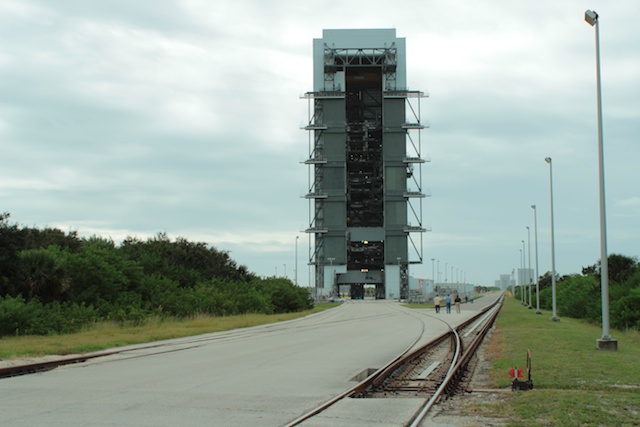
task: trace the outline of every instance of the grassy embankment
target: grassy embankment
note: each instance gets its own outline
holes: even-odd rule
[[[596,340],[602,336],[602,328],[577,319],[561,318],[560,322],[550,322],[551,313],[545,310],[540,316],[521,305],[519,301],[507,298],[495,325],[495,330],[487,345],[487,354],[492,363],[490,375],[494,388],[510,388],[511,380],[507,372],[515,366],[521,368],[525,366],[527,349],[531,351],[533,390],[512,392],[505,401],[498,404],[475,405],[468,409],[474,413],[498,417],[508,421],[508,426],[640,426],[640,331],[611,331],[612,337],[618,341],[618,352],[596,350]]]
[[[313,309],[302,312],[270,315],[260,314],[250,314],[224,317],[198,316],[188,320],[166,319],[150,319],[140,326],[123,326],[113,322],[102,322],[77,333],[64,335],[4,337],[0,339],[0,360],[24,357],[35,357],[47,355],[59,355],[83,353],[97,351],[104,349],[167,339],[191,336],[206,333],[223,331],[294,319],[327,309],[338,305],[334,303],[317,304]]]

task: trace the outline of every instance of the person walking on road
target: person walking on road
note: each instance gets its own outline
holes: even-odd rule
[[[456,313],[461,313],[460,308],[461,303],[461,299],[459,295],[460,294],[456,294],[454,302],[455,302]]]
[[[445,299],[446,307],[446,311],[449,315],[451,312],[451,304],[452,300],[450,295],[448,293]]]
[[[441,297],[440,299],[439,295],[436,295],[433,301],[434,301],[435,311],[436,313],[440,313],[440,309]]]

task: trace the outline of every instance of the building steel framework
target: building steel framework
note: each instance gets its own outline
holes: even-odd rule
[[[325,43],[323,59],[324,89],[305,93],[308,103],[308,123],[304,128],[309,134],[309,157],[304,163],[309,166],[308,173],[309,227],[305,230],[310,236],[309,264],[314,267],[316,292],[338,294],[340,284],[350,284],[351,297],[362,297],[364,284],[376,285],[376,296],[382,298],[390,296],[385,287],[390,266],[397,267],[400,299],[408,296],[409,265],[423,262],[423,233],[428,230],[422,226],[423,205],[422,166],[426,161],[422,155],[421,131],[426,127],[421,121],[421,100],[426,94],[397,86],[398,51],[394,43],[387,47],[373,48],[336,48]]]

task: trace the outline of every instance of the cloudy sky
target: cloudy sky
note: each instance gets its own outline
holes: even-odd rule
[[[595,9],[601,16],[601,50],[609,253],[640,256],[640,6],[640,2],[472,0],[368,1],[233,0],[0,0],[0,210],[12,213],[12,220],[26,226],[53,227],[120,240],[128,235],[145,238],[159,232],[210,243],[259,275],[285,275],[294,279],[296,239],[298,235],[298,282],[308,284],[307,236],[300,232],[308,226],[307,167],[299,163],[307,157],[307,102],[299,97],[312,89],[312,38],[321,38],[323,29],[360,28],[394,28],[407,42],[407,76],[409,88],[431,94],[422,104],[423,119],[431,124],[423,134],[423,150],[432,160],[423,168],[423,185],[433,195],[423,202],[424,223],[433,229],[424,235],[424,264],[411,269],[414,277],[432,278],[432,257],[469,283],[487,284],[520,266],[520,251],[530,225],[532,254],[534,250],[533,204],[537,204],[540,274],[551,269],[549,167],[544,158],[553,157],[556,269],[561,274],[575,273],[600,259],[595,55],[595,31],[584,20],[585,9]]]

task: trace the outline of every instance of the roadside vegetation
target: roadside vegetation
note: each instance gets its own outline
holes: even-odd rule
[[[611,254],[608,259],[610,314],[610,327],[620,330],[632,329],[640,330],[640,265],[637,259],[618,254]],[[602,310],[600,284],[600,262],[582,268],[581,274],[573,274],[556,277],[556,307],[558,316],[583,319],[595,324],[600,324],[602,317]],[[540,298],[540,307],[547,310],[552,310],[552,294],[551,273],[547,272],[539,278]],[[520,299],[521,288],[516,288],[516,299]],[[535,306],[536,297],[534,284],[532,300]]]
[[[147,343],[155,341],[192,336],[208,333],[230,330],[295,319],[334,307],[339,304],[321,303],[311,309],[293,313],[271,314],[247,314],[227,316],[218,316],[200,315],[185,319],[153,317],[147,319],[141,324],[137,326],[127,325],[123,326],[120,322],[103,321],[90,325],[75,333],[43,336],[23,336],[3,337],[0,341],[0,360],[38,357],[50,355],[63,355],[78,354],[103,350],[130,345]]]
[[[640,417],[640,371],[637,364],[640,359],[640,331],[633,329],[612,331],[612,337],[618,341],[618,352],[596,350],[596,340],[601,337],[602,331],[599,325],[583,320],[564,317],[558,322],[550,322],[551,312],[546,310],[540,315],[522,306],[517,298],[507,298],[495,325],[494,332],[486,347],[491,364],[490,376],[493,388],[510,389],[511,378],[507,372],[514,367],[525,368],[527,350],[531,350],[533,390],[511,392],[499,403],[475,405],[467,409],[469,413],[506,420],[506,426],[638,426]]]
[[[163,232],[144,241],[131,236],[118,245],[111,240],[98,237],[80,238],[75,231],[66,233],[58,229],[26,227],[9,223],[9,213],[0,214],[0,337],[67,334],[82,331],[104,322],[119,326],[139,326],[208,316],[217,317],[250,314],[270,315],[301,312],[313,308],[313,301],[306,289],[296,286],[287,278],[259,277],[230,258],[228,253],[202,243],[191,242],[183,238],[172,240]]]

